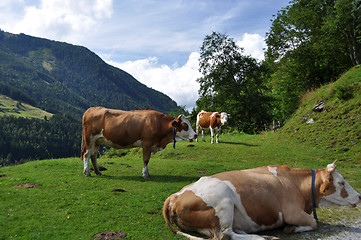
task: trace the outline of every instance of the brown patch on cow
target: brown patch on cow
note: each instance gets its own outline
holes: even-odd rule
[[[214,232],[218,232],[220,226],[219,219],[215,214],[215,209],[207,205],[200,197],[196,196],[193,192],[188,190],[183,193],[177,197],[172,206],[170,212],[170,219],[178,226],[182,229],[189,231],[197,231],[197,229],[210,229],[214,231]]]
[[[221,173],[211,176],[222,181],[230,181],[236,188],[247,214],[253,221],[259,225],[263,225],[267,226],[272,225],[279,221],[279,214],[281,211],[277,196],[281,196],[283,193],[278,189],[282,189],[277,178],[272,174],[269,173],[268,168],[263,167],[263,168],[252,169],[254,172],[244,172],[241,176],[238,171],[233,171]],[[258,181],[259,177],[258,173],[261,174],[264,181]],[[269,189],[272,184],[275,188]],[[271,190],[272,195],[268,194]]]
[[[341,197],[343,198],[347,198],[348,196],[348,194],[344,187],[343,187],[341,191]]]
[[[39,186],[43,186],[40,184],[22,184],[14,186],[16,188],[34,188]]]
[[[334,185],[333,178],[332,174],[331,174],[327,172],[326,175],[325,180],[324,178],[320,188],[321,194],[324,196],[330,195],[336,192],[336,187]]]
[[[128,235],[124,233],[119,231],[104,231],[106,232],[99,233],[92,236],[95,239],[103,239],[112,240],[124,238]]]

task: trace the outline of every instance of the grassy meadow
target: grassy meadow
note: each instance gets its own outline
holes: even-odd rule
[[[224,134],[220,136],[220,143],[211,145],[209,135],[206,138],[208,142],[177,142],[175,150],[170,143],[165,150],[152,155],[149,165],[151,180],[144,180],[141,176],[142,165],[141,149],[130,149],[125,156],[101,157],[98,164],[108,169],[100,176],[85,177],[82,172],[83,164],[79,158],[55,159],[29,162],[21,165],[0,168],[0,239],[92,239],[92,235],[105,231],[121,231],[127,234],[126,239],[186,239],[173,234],[167,227],[162,215],[163,201],[171,194],[178,191],[184,186],[203,176],[230,170],[250,168],[266,165],[285,165],[298,168],[322,168],[338,158],[338,154],[325,148],[314,147],[277,133],[267,133],[258,135],[236,134]],[[342,208],[322,208],[318,212],[321,227],[317,232],[286,235],[280,230],[263,233],[287,239],[310,239],[323,238],[333,234],[330,229],[342,228],[340,231],[354,229],[348,226],[359,220],[360,206],[354,209]],[[345,159],[338,163],[338,170],[357,191],[361,192],[361,172],[360,163]],[[15,187],[22,184],[35,184],[35,188],[25,188]]]
[[[44,119],[44,117],[47,117],[47,119],[51,118],[53,114],[50,113],[37,108],[25,103],[19,103],[19,102],[8,97],[0,94],[0,117],[3,116],[11,116],[29,118],[33,118]],[[18,109],[18,111],[13,111],[14,108]]]

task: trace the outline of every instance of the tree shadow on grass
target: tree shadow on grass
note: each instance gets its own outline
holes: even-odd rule
[[[225,142],[221,141],[220,144],[224,144],[237,145],[241,145],[251,147],[256,147],[260,145],[258,145],[245,143],[239,142]]]

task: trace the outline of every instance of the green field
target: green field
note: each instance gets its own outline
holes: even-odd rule
[[[48,120],[53,114],[50,113],[37,108],[25,103],[21,103],[6,96],[0,94],[0,117],[3,116],[13,116],[17,117],[34,118],[44,119],[45,116]]]
[[[0,239],[92,239],[92,235],[105,231],[121,231],[127,234],[126,239],[184,239],[172,233],[166,225],[162,215],[163,202],[169,195],[180,190],[183,186],[195,181],[202,176],[209,175],[229,170],[251,168],[266,165],[285,165],[298,168],[322,168],[340,156],[327,150],[301,143],[276,133],[268,133],[263,135],[225,134],[220,136],[220,145],[201,142],[178,142],[174,150],[170,144],[164,151],[152,155],[149,166],[151,180],[145,180],[141,177],[142,163],[140,149],[131,149],[124,157],[100,158],[99,164],[107,169],[102,176],[85,177],[82,172],[83,164],[79,158],[56,159],[30,162],[17,166],[0,168]],[[284,239],[308,239],[325,238],[337,231],[350,231],[356,229],[360,232],[360,226],[353,228],[355,221],[360,222],[360,208],[351,209],[343,207],[341,208],[325,208],[318,211],[320,222],[318,231],[310,233],[295,234],[291,236],[283,234],[280,229],[263,234],[278,236]],[[345,160],[338,163],[338,170],[357,191],[361,192],[361,170],[359,162]],[[16,186],[22,184],[38,184],[33,188],[20,188]]]

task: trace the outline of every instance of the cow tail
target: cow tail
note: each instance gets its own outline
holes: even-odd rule
[[[168,226],[173,233],[177,234],[178,232],[179,231],[175,228],[170,219],[170,214],[169,216],[170,210],[169,204],[172,197],[173,196],[169,196],[164,203],[163,210],[163,216]]]
[[[170,203],[170,201],[173,196],[171,194],[166,200],[163,207],[163,215],[166,222],[171,231],[176,234],[187,238],[191,240],[207,240],[207,239],[196,237],[193,236],[182,232],[177,230],[172,223],[170,219],[170,215],[169,214],[171,210],[169,205]]]

